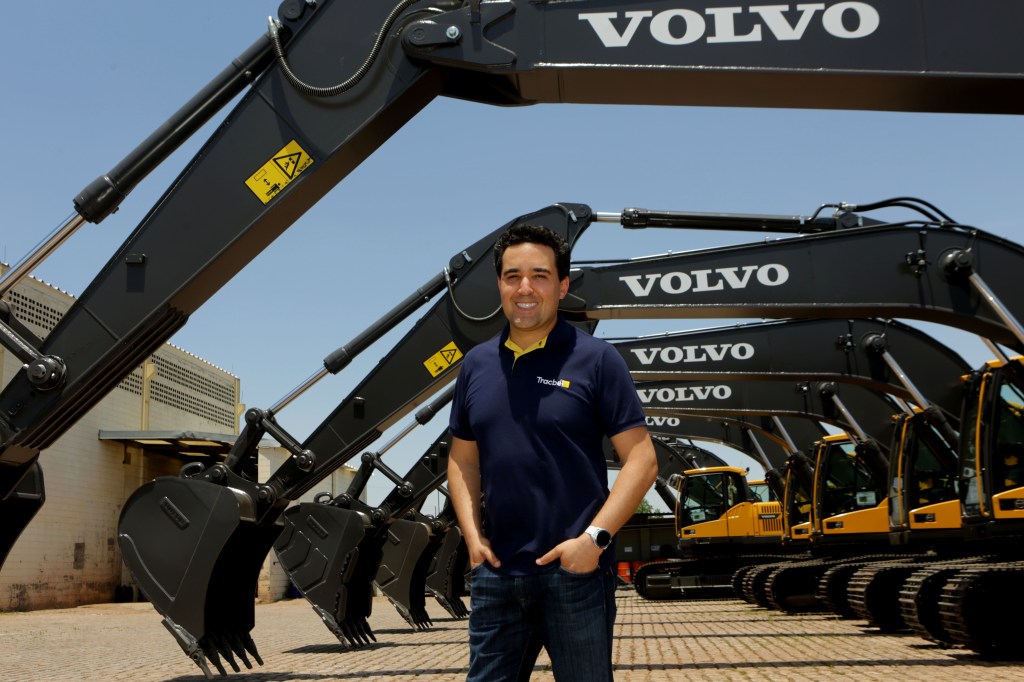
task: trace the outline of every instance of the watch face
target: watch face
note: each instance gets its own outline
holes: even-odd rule
[[[600,530],[596,535],[595,540],[595,544],[602,549],[606,548],[611,544],[612,537],[609,531],[605,530]]]

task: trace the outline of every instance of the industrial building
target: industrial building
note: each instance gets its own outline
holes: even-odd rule
[[[239,378],[171,344],[166,344],[126,378],[51,447],[42,453],[39,460],[45,478],[46,502],[15,545],[0,572],[0,611],[56,608],[140,597],[122,563],[117,541],[117,523],[125,500],[143,483],[159,476],[177,476],[185,463],[222,457],[234,441],[243,410]],[[26,277],[7,296],[16,317],[38,335],[44,338],[75,300],[70,294],[39,280]],[[259,578],[258,598],[267,602],[289,594],[289,581],[271,551]],[[288,452],[271,441],[260,445],[257,477],[265,480],[288,456]],[[19,360],[0,346],[0,386],[20,370]],[[315,491],[340,492],[351,479],[352,469],[343,467]],[[0,263],[0,275],[7,269]]]

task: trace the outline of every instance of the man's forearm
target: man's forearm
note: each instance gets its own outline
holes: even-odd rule
[[[614,534],[631,518],[639,504],[653,485],[657,474],[656,466],[652,468],[638,461],[633,466],[629,463],[623,466],[610,492],[609,497],[593,521],[594,525],[604,528]]]
[[[454,443],[449,457],[448,472],[448,485],[451,501],[464,537],[468,545],[477,544],[482,536],[482,526],[480,502],[480,493],[481,487],[478,461],[472,448],[465,443]]]
[[[614,534],[629,520],[644,497],[651,488],[657,476],[658,466],[653,444],[644,428],[641,432],[621,434],[612,439],[623,464],[608,498],[591,523],[607,530]]]

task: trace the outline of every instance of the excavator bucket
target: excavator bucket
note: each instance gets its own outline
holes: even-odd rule
[[[250,669],[249,655],[261,666],[262,662],[249,633],[254,625],[254,603],[258,575],[268,551],[281,530],[280,526],[261,526],[255,522],[250,497],[232,489],[200,480],[166,477],[142,485],[126,502],[119,521],[119,543],[123,559],[143,593],[164,618],[163,623],[186,653],[210,678],[209,659],[221,674],[226,674],[221,657],[238,673],[237,657]]]
[[[7,497],[0,500],[0,567],[6,560],[7,556],[22,532],[45,502],[43,472],[37,460],[31,466]]]
[[[274,546],[281,564],[295,586],[311,604],[328,628],[341,641],[356,647],[375,639],[367,620],[372,608],[371,575],[366,567],[369,562],[375,569],[380,556],[380,544],[376,537],[366,533],[368,521],[364,514],[323,503],[302,503],[291,507],[283,513],[284,529]]]
[[[452,526],[444,535],[439,548],[433,557],[426,579],[426,585],[437,601],[453,617],[461,619],[467,617],[469,612],[461,598],[466,595],[465,582],[465,574],[468,570],[469,556],[461,531],[457,526]]]
[[[396,520],[388,525],[381,559],[374,581],[377,586],[409,624],[418,629],[425,629],[432,624],[425,607],[426,575],[433,553],[428,553],[431,542],[430,528],[424,523],[408,520]]]

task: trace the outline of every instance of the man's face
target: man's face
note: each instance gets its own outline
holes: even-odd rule
[[[568,293],[569,279],[558,280],[555,253],[551,247],[532,243],[522,243],[506,248],[502,258],[502,271],[499,280],[499,290],[503,310],[511,326],[512,340],[522,346],[521,341],[529,345],[547,335],[556,323],[558,303]]]

